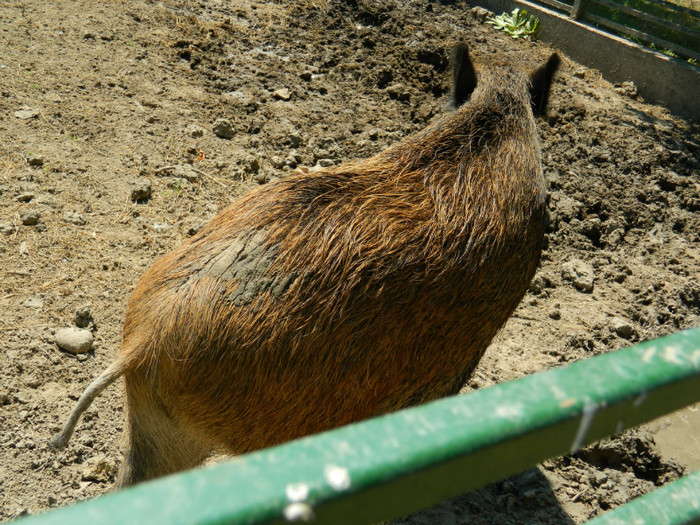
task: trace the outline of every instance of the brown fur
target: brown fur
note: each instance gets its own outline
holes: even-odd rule
[[[478,85],[454,90],[472,97],[453,113],[372,158],[313,173],[297,174],[258,189],[229,207],[193,238],[158,261],[141,279],[128,306],[118,370],[124,370],[128,406],[127,453],[118,484],[123,486],[197,465],[214,449],[239,454],[458,392],[488,345],[521,300],[539,262],[544,228],[545,190],[528,77],[507,65],[496,64],[478,75]],[[465,47],[456,67],[471,67]],[[70,437],[71,427],[53,441],[60,446]],[[546,92],[556,64],[543,83]],[[474,82],[472,69],[464,82]]]

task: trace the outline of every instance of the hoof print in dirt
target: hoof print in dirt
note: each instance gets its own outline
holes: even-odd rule
[[[63,350],[73,354],[84,354],[91,350],[93,345],[93,336],[90,330],[73,327],[70,327],[59,330],[55,336],[55,341],[58,347]]]
[[[130,201],[138,203],[143,203],[147,202],[150,198],[152,194],[152,186],[150,181],[146,178],[140,178],[132,183],[130,187]]]
[[[566,280],[571,281],[575,288],[584,293],[592,293],[594,286],[594,270],[589,264],[579,259],[574,259],[567,262],[562,265],[562,277]]]

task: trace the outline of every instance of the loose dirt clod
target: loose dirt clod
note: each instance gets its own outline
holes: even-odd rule
[[[594,270],[589,264],[579,259],[574,259],[567,262],[562,265],[562,277],[570,282],[579,290],[585,293],[590,293],[593,291],[594,281]]]

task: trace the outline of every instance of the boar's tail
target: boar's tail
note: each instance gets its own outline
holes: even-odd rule
[[[132,363],[127,355],[122,354],[98,377],[88,386],[80,397],[68,420],[63,427],[60,432],[53,436],[49,443],[49,447],[54,450],[58,450],[65,447],[71,437],[78,422],[82,414],[102,391],[120,377],[132,367]]]

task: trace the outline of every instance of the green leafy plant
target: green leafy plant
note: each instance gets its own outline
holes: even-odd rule
[[[486,18],[485,23],[491,25],[495,28],[508,34],[513,38],[536,39],[540,29],[538,19],[532,15],[528,15],[526,11],[515,8],[510,15],[504,12],[500,15]]]

